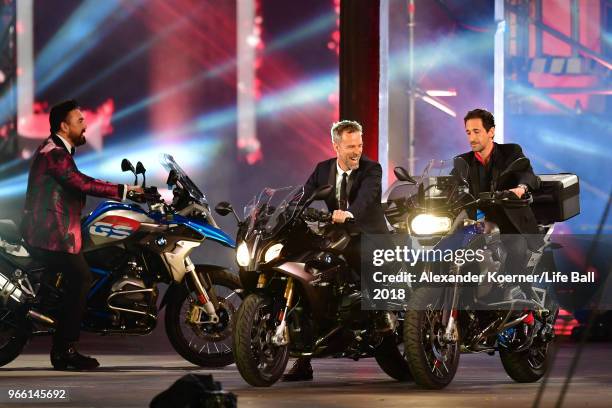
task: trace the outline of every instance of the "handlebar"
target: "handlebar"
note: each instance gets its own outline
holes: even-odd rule
[[[533,198],[530,193],[526,193],[523,198],[519,199],[516,195],[508,190],[503,191],[487,192],[481,193],[478,198],[471,202],[454,209],[459,210],[473,206],[493,206],[497,205],[510,208],[515,208],[528,207],[533,202]]]
[[[332,213],[315,209],[316,208],[306,208],[303,213],[303,217],[308,221],[327,223],[332,223]],[[351,224],[355,222],[355,218],[345,218],[345,224]]]
[[[533,200],[531,194],[527,193],[523,196],[527,198],[519,198],[513,193],[508,190],[502,191],[496,191],[492,193],[484,193],[480,195],[478,200],[480,204],[491,205],[498,205],[515,208],[525,207],[530,205]]]
[[[327,212],[315,209],[316,208],[306,208],[303,213],[303,217],[306,221],[319,222],[331,222],[331,214]]]
[[[155,186],[153,186],[144,188],[144,193],[139,193],[132,190],[127,193],[127,198],[133,201],[140,203],[158,203],[163,201],[160,194]]]

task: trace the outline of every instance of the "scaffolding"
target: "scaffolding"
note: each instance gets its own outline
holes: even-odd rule
[[[608,0],[599,0],[588,2],[582,2],[578,0],[565,0],[567,7],[556,7],[553,3],[542,0],[504,0],[505,18],[508,27],[505,48],[507,69],[505,76],[508,87],[506,97],[509,113],[520,114],[531,112],[550,113],[580,114],[584,112],[601,113],[605,108],[604,97],[612,94],[611,74],[612,62],[604,50],[605,46],[601,41],[602,33],[606,31],[606,18],[612,3]]]
[[[17,81],[16,46],[17,21],[16,16],[16,0],[4,0],[0,2],[0,121],[0,164],[15,158],[17,150],[17,100],[16,85]]]

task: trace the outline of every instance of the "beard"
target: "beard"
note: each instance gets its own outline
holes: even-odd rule
[[[85,132],[83,131],[82,133],[76,134],[71,135],[71,140],[73,143],[75,147],[81,146],[85,144],[86,144]]]
[[[478,144],[471,145],[471,148],[473,152],[480,152],[485,149],[484,148],[481,144],[477,143]]]
[[[356,160],[357,160],[355,164],[351,159],[350,161],[350,157],[345,157],[345,158],[343,161],[346,167],[351,170],[355,170],[359,168],[359,163],[360,157],[357,157]]]

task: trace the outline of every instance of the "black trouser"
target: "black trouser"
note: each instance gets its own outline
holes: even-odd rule
[[[496,223],[500,230],[500,238],[506,250],[507,254],[506,260],[504,266],[504,270],[506,274],[517,275],[524,274],[529,258],[527,238],[518,231],[510,221],[507,216],[499,211],[492,217],[492,221]],[[531,285],[521,285],[524,289],[528,289]]]
[[[53,340],[54,346],[61,346],[78,341],[82,319],[86,309],[87,295],[92,282],[92,276],[88,265],[82,253],[74,254],[44,250],[39,248],[29,248],[34,258],[45,265],[47,269],[45,273],[53,277],[58,273],[62,273],[62,282],[61,286],[63,294],[56,318],[56,330]]]
[[[517,275],[525,274],[526,267],[529,260],[528,253],[528,247],[526,239],[524,236],[516,234],[506,235],[508,234],[501,234],[501,240],[506,250],[507,254],[504,269],[506,274]],[[530,288],[529,284],[520,285],[524,290]]]
[[[516,234],[500,234],[501,240],[507,252],[507,256],[505,264],[505,271],[510,274],[517,275],[524,273],[528,260],[528,248],[526,239],[524,236]]]

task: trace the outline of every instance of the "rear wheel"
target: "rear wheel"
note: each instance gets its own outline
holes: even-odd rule
[[[454,334],[455,341],[446,341],[443,336],[446,329],[442,322],[445,307],[443,303],[443,291],[439,288],[422,287],[415,290],[409,302],[404,323],[404,342],[405,352],[410,369],[415,381],[419,386],[430,389],[441,389],[448,385],[454,377],[459,363],[460,351],[458,330]]]
[[[241,285],[237,276],[226,270],[217,269],[209,272],[212,283],[212,289],[215,293],[218,301],[216,312],[219,318],[219,323],[192,323],[189,318],[196,296],[195,292],[189,293],[185,286],[173,293],[168,301],[165,318],[166,332],[171,343],[176,351],[188,361],[202,367],[223,367],[234,363],[232,348],[232,320],[242,301],[239,291]],[[201,319],[206,321],[207,315],[202,312]]]
[[[500,346],[499,352],[503,367],[508,375],[516,382],[524,383],[535,382],[542,378],[548,369],[550,364],[550,360],[552,340],[552,328],[557,315],[555,310],[544,322],[544,327],[548,324],[548,329],[551,339],[546,335],[542,335],[542,331],[535,334],[535,337],[530,347],[524,351],[516,352]]]
[[[29,338],[27,329],[28,325],[24,316],[17,311],[0,308],[0,367],[8,364],[18,357],[27,343]]]
[[[521,352],[513,352],[500,348],[499,352],[502,364],[506,372],[514,381],[522,383],[536,382],[543,376],[548,368],[548,343],[535,345]]]
[[[272,343],[272,338],[276,330],[276,320],[272,312],[272,301],[256,294],[251,294],[245,299],[236,316],[234,339],[234,351],[236,364],[241,375],[246,382],[253,386],[264,387],[273,385],[282,375],[286,367],[289,355],[288,346],[277,346]]]

